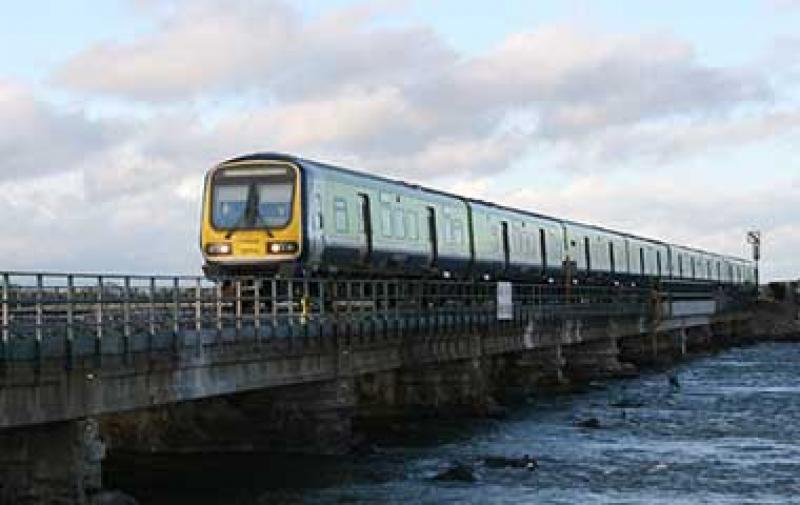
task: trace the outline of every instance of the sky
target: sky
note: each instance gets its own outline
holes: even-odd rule
[[[763,232],[762,280],[797,278],[800,273],[800,26],[800,0],[686,1],[520,1],[388,0],[364,3],[345,0],[94,0],[3,2],[0,30],[0,207],[3,217],[0,270],[199,274],[202,261],[198,242],[203,174],[218,161],[252,151],[281,151],[536,211],[731,255],[750,256],[744,233],[754,228]]]

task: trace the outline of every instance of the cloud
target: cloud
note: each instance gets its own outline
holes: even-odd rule
[[[99,115],[52,105],[23,87],[0,83],[0,121],[15,125],[0,141],[0,189],[6,197],[0,209],[12,224],[0,251],[15,266],[56,264],[68,268],[197,271],[200,261],[196,248],[202,174],[215,162],[247,151],[284,151],[424,183],[450,182],[454,191],[714,249],[739,252],[743,226],[761,226],[767,237],[782,235],[774,250],[784,273],[792,263],[786,244],[798,243],[796,220],[797,182],[760,188],[755,192],[699,187],[691,195],[683,184],[646,172],[664,164],[757,142],[788,138],[797,132],[800,113],[765,66],[719,67],[701,61],[691,44],[668,32],[611,34],[579,25],[556,24],[512,34],[477,55],[459,52],[429,26],[408,22],[380,23],[387,9],[403,9],[390,3],[331,10],[307,18],[289,2],[242,0],[220,3],[207,0],[137,1],[141,9],[154,20],[153,29],[124,40],[110,40],[85,48],[53,72],[49,85],[81,96],[81,103],[102,104],[110,97],[123,108]],[[518,191],[499,193],[492,185],[496,176],[524,161],[561,172],[566,184],[554,190],[530,185],[530,171],[520,178]],[[613,185],[605,175],[612,169],[622,170],[631,181]]]
[[[329,94],[332,88],[366,87],[406,81],[408,76],[414,78],[453,56],[429,28],[423,27],[373,29],[368,23],[381,7],[362,6],[334,11],[308,22],[286,3],[274,1],[235,0],[223,3],[200,0],[191,2],[175,2],[174,9],[166,11],[155,31],[130,42],[108,42],[95,45],[82,52],[60,69],[56,76],[57,83],[88,92],[123,96],[139,100],[158,102],[191,98],[209,91],[238,92],[254,88],[268,88],[268,95],[286,96]]]
[[[779,11],[784,10],[792,9],[800,7],[800,0],[765,0],[766,4],[774,9]]]
[[[121,133],[113,122],[102,125],[89,120],[80,112],[63,112],[37,98],[30,90],[16,83],[0,80],[0,121],[4,126],[0,141],[0,179],[25,178],[66,171],[88,153],[108,145]]]
[[[637,160],[649,163],[663,163],[703,153],[715,152],[721,149],[733,149],[749,144],[778,139],[789,139],[800,127],[800,108],[791,108],[784,110],[762,111],[758,114],[750,114],[731,117],[700,120],[688,119],[657,123],[648,122],[618,127],[609,127],[579,139],[560,139],[550,143],[557,164],[575,170],[587,167],[621,164],[629,160]]]
[[[425,178],[435,176],[436,166],[474,176],[502,170],[534,148],[554,148],[572,153],[588,149],[599,154],[583,161],[602,162],[640,152],[626,144],[669,121],[690,121],[700,129],[704,121],[725,122],[739,107],[766,104],[774,97],[769,81],[757,72],[744,68],[716,68],[698,62],[691,45],[667,33],[612,35],[573,25],[550,25],[528,32],[514,33],[479,55],[461,55],[428,27],[416,25],[385,26],[374,22],[386,5],[332,10],[309,20],[285,3],[242,0],[222,4],[205,1],[171,3],[171,9],[157,9],[160,17],[154,30],[130,41],[99,43],[78,54],[55,73],[56,82],[86,93],[100,93],[134,101],[181,103],[198,99],[224,101],[233,96],[254,96],[248,110],[236,109],[211,127],[215,141],[223,138],[231,147],[248,146],[318,155],[334,159],[350,159],[385,172]],[[593,146],[598,134],[609,139],[603,146]],[[623,147],[611,156],[602,152],[617,144]]]
[[[50,175],[22,182],[10,181],[0,182],[0,190],[5,196],[0,202],[0,212],[4,217],[4,232],[7,236],[0,244],[0,254],[4,259],[5,270],[46,270],[106,272],[198,273],[201,261],[197,244],[199,207],[196,198],[187,199],[178,188],[167,186],[154,186],[151,191],[122,196],[112,200],[92,201],[86,198],[82,173]]]

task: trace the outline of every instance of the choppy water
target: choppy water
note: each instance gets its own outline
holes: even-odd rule
[[[402,440],[382,441],[376,454],[365,456],[314,458],[277,458],[260,455],[192,457],[162,460],[112,462],[107,480],[137,496],[143,504],[231,504],[310,503],[361,504],[384,503],[520,504],[531,503],[578,504],[606,503],[691,504],[800,503],[800,344],[764,344],[687,362],[673,369],[681,388],[670,387],[664,373],[649,373],[638,378],[597,384],[584,393],[533,399],[513,410],[507,420],[432,421],[413,425]],[[486,468],[481,461],[484,456],[517,456],[533,454],[541,464],[537,471]],[[431,477],[455,461],[475,465],[476,483],[432,482]],[[575,420],[596,417],[602,429],[575,428]],[[621,402],[639,407],[618,408],[610,405]]]

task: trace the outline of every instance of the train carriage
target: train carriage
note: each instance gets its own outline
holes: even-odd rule
[[[468,202],[471,213],[474,261],[471,270],[475,276],[483,278],[515,277],[542,278],[560,274],[563,267],[563,225],[556,220],[472,200]]]
[[[212,168],[206,176],[200,242],[205,262],[204,271],[210,278],[264,273],[290,275],[316,273],[333,274],[341,272],[372,277],[389,276],[425,276],[521,280],[539,282],[570,279],[576,282],[648,284],[666,279],[686,285],[752,285],[757,275],[751,262],[701,251],[471,199],[402,182],[282,154],[260,153],[231,159]]]

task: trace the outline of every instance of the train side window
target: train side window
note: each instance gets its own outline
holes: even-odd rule
[[[405,231],[404,214],[402,209],[398,208],[394,210],[394,221],[393,225],[395,237],[401,239],[405,238]]]
[[[453,241],[459,245],[463,245],[463,225],[461,219],[454,219],[452,224],[453,236]]]
[[[418,232],[418,214],[414,211],[409,211],[406,215],[406,228],[407,234],[409,239],[416,241],[419,237]]]
[[[316,226],[318,230],[322,230],[324,222],[323,219],[323,209],[321,196],[319,193],[315,193],[315,206],[317,211],[316,216]]]
[[[348,226],[347,203],[345,199],[340,197],[334,198],[335,223],[336,231],[340,233],[348,233]]]
[[[391,208],[389,205],[383,204],[381,207],[381,223],[382,235],[385,237],[392,237],[392,221]]]

